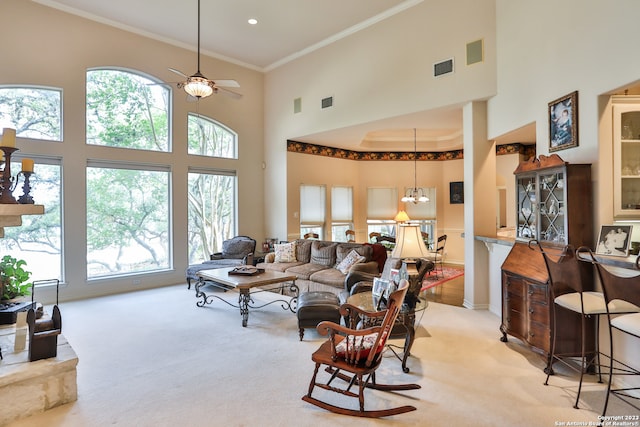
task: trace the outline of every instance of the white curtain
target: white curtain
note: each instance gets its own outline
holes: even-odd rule
[[[352,187],[343,187],[335,186],[337,187],[332,187],[331,201],[332,223],[351,223],[353,220],[353,192]]]
[[[326,189],[324,185],[300,185],[300,221],[301,225],[323,225],[325,221],[325,209]]]
[[[397,188],[368,188],[367,211],[367,219],[372,220],[393,220],[398,210],[398,200]]]

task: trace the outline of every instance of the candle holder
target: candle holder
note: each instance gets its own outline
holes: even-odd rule
[[[23,194],[18,198],[18,203],[23,204],[34,204],[34,200],[30,193],[31,188],[30,183],[30,177],[34,172],[26,172],[22,171],[18,175],[24,175]]]
[[[12,193],[12,189],[13,179],[11,175],[11,171],[10,167],[11,161],[11,155],[19,149],[12,147],[0,146],[0,150],[4,153],[5,164],[0,181],[0,204],[18,204]]]

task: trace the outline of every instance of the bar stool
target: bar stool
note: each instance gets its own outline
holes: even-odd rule
[[[634,390],[640,390],[640,387],[612,388],[612,381],[613,375],[640,375],[640,370],[614,358],[613,335],[614,329],[628,336],[640,338],[640,276],[625,277],[615,274],[596,260],[592,253],[590,253],[591,258],[596,266],[603,289],[604,296],[608,307],[607,314],[609,329],[610,354],[609,373],[609,378],[606,397],[602,415],[606,414],[610,394],[614,395],[636,409],[640,410],[640,405],[634,404],[630,399],[640,401],[640,397],[629,394]],[[615,315],[619,313],[612,310],[613,306],[635,306],[635,313]],[[615,362],[617,366],[613,367]]]
[[[551,296],[554,302],[552,328],[553,337],[546,371],[547,375],[544,385],[548,385],[549,377],[553,372],[553,365],[556,360],[573,369],[576,369],[564,359],[573,355],[556,353],[556,342],[558,326],[558,306],[581,315],[581,351],[580,380],[574,408],[578,409],[578,405],[585,371],[591,366],[595,366],[598,371],[599,382],[602,382],[600,367],[600,355],[598,333],[600,316],[605,315],[609,312],[622,313],[636,312],[639,308],[628,304],[612,304],[607,311],[607,304],[603,293],[592,291],[593,281],[586,268],[589,265],[578,260],[576,252],[571,245],[564,247],[562,251],[558,251],[553,254],[543,248],[537,241],[533,240],[529,245],[537,245],[544,258],[549,278]],[[595,348],[591,358],[587,360],[586,348],[587,344],[587,320],[594,317],[596,323]],[[578,252],[591,250],[584,247],[579,247]]]

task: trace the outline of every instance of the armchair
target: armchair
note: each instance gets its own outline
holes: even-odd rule
[[[191,280],[197,280],[197,272],[201,270],[228,267],[232,267],[240,265],[253,265],[253,255],[255,251],[256,241],[248,236],[236,236],[228,240],[225,240],[222,245],[222,252],[218,252],[210,255],[210,259],[199,264],[191,265],[186,269],[186,278],[189,290],[191,285]]]

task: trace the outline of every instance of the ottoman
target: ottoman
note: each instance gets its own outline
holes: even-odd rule
[[[307,292],[303,293],[298,297],[297,306],[297,312],[300,341],[303,337],[305,328],[315,328],[321,322],[326,320],[340,324],[340,315],[339,311],[340,305],[338,297],[334,294],[330,292],[323,292],[318,291],[314,292]]]

